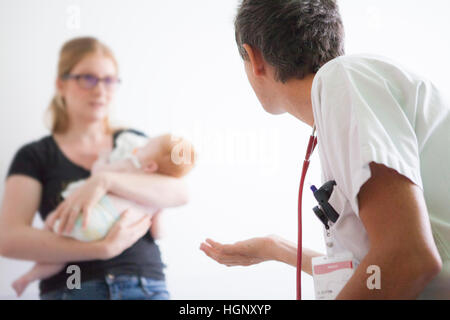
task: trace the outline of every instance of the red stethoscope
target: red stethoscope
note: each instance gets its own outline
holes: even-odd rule
[[[300,183],[298,201],[298,233],[297,256],[297,300],[301,300],[301,274],[302,252],[302,197],[304,182],[309,165],[311,156],[317,144],[316,128],[314,124],[312,134],[311,134],[306,152],[305,159],[303,165]]]

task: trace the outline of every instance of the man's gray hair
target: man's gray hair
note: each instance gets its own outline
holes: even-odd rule
[[[242,0],[235,21],[235,34],[239,52],[243,59],[247,60],[248,56],[242,45],[247,44],[261,52],[264,59],[276,69],[276,79],[284,83],[291,78],[303,79],[306,75],[317,72],[319,68],[329,61],[344,54],[344,30],[338,6],[335,0]]]

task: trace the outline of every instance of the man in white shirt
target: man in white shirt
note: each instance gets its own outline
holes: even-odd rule
[[[337,298],[342,299],[450,299],[450,148],[450,106],[431,82],[382,57],[367,55],[344,56],[344,32],[337,4],[332,0],[243,0],[235,21],[237,44],[245,65],[246,75],[266,112],[280,114],[287,112],[311,126],[315,125],[318,133],[318,150],[321,162],[323,181],[335,180],[337,184],[329,203],[341,214],[339,220],[330,230],[337,251],[351,251],[360,264]],[[231,245],[222,245],[210,240],[201,247],[209,256],[226,265],[245,265],[273,259],[295,265],[295,249],[278,239],[264,242],[254,239]],[[380,266],[382,283],[380,290],[368,290],[366,269],[372,265]],[[312,257],[318,255],[305,249],[302,268],[310,274]]]

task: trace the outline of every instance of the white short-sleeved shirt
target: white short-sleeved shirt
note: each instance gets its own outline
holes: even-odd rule
[[[369,163],[374,162],[382,164],[395,170],[409,179],[423,190],[435,242],[443,262],[443,268],[440,274],[428,285],[419,298],[428,299],[450,299],[450,105],[432,83],[383,57],[371,55],[351,55],[337,58],[324,65],[317,73],[314,79],[312,89],[312,103],[315,122],[318,134],[318,150],[321,163],[323,182],[334,180],[338,183],[329,201],[341,216],[331,230],[336,250],[350,250],[360,262],[369,251],[369,243],[367,233],[359,217],[357,196],[361,187],[371,176]]]

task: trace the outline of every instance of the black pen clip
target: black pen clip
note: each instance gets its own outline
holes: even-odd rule
[[[333,207],[328,202],[332,194],[334,188],[337,184],[334,180],[326,182],[322,187],[318,189],[313,185],[311,188],[314,196],[318,202],[319,206],[313,208],[313,210],[316,215],[322,222],[325,226],[328,231],[329,227],[329,221],[334,223],[339,219],[339,215]]]
[[[324,225],[327,230],[330,228],[328,222],[329,221],[328,219],[323,212],[323,211],[317,206],[313,208],[313,210],[315,214]]]

